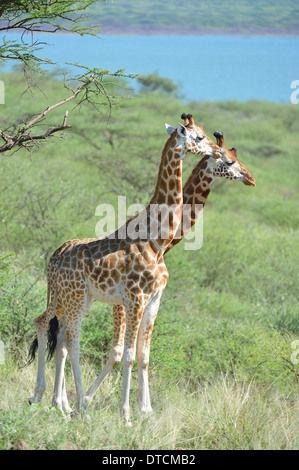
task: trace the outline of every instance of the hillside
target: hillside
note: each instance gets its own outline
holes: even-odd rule
[[[22,150],[12,155],[1,155],[1,194],[0,207],[2,240],[0,262],[0,338],[5,346],[5,361],[0,366],[0,448],[9,450],[22,438],[33,449],[77,448],[82,449],[291,449],[298,448],[298,366],[292,359],[292,345],[299,335],[298,312],[299,217],[298,212],[298,107],[288,104],[221,102],[191,103],[187,106],[168,94],[141,92],[127,97],[109,120],[86,105],[73,109],[69,107],[69,122],[74,127],[64,139],[53,138],[52,143],[34,150],[32,154]],[[133,428],[124,430],[117,419],[123,367],[116,368],[90,407],[91,421],[65,419],[50,407],[54,373],[53,363],[46,365],[49,388],[40,406],[28,407],[27,400],[34,386],[36,363],[22,369],[33,332],[33,319],[43,312],[46,302],[46,264],[52,252],[68,238],[95,237],[96,207],[102,203],[110,203],[117,211],[119,195],[126,196],[128,205],[138,202],[147,203],[153,191],[163,146],[167,138],[164,123],[176,125],[182,112],[191,112],[211,138],[215,130],[222,130],[228,147],[237,146],[239,158],[256,179],[256,188],[222,179],[216,181],[204,211],[204,241],[199,251],[186,251],[182,242],[165,257],[170,276],[153,332],[150,363],[150,382],[156,419],[147,421],[140,417],[135,406],[137,399],[136,366],[133,371]],[[84,319],[81,344],[84,388],[88,386],[107,359],[112,339],[112,307],[96,302]],[[12,73],[6,76],[6,105],[0,107],[1,126],[42,109],[66,95],[60,81],[45,79],[39,83],[47,95],[34,88],[34,100],[28,92],[22,95],[26,85],[23,75]],[[195,165],[196,158],[190,155],[184,161],[184,181]],[[70,399],[74,404],[74,384],[68,363],[67,383]],[[51,119],[56,123],[64,114],[64,110],[58,108]]]
[[[137,0],[133,2],[126,0],[113,0],[93,5],[90,11],[93,21],[102,25],[103,33],[130,34],[134,33],[141,34],[266,34],[276,34],[297,35],[299,31],[299,11],[297,3],[292,0],[281,2],[277,0],[270,1],[266,0],[229,0],[224,2],[220,0],[191,0],[186,3],[179,0],[168,2],[161,0]]]

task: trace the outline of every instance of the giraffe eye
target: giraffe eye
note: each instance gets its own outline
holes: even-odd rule
[[[199,142],[203,140],[204,138],[204,136],[197,136],[195,140],[197,141],[195,142]]]
[[[227,166],[232,166],[234,163],[233,159],[232,161],[228,162],[226,162]]]

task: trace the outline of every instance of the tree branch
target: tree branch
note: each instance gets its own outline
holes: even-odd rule
[[[64,116],[63,125],[50,128],[45,132],[41,134],[27,134],[23,135],[7,136],[4,132],[0,130],[0,134],[1,138],[5,141],[5,144],[0,147],[0,153],[11,150],[15,147],[25,147],[28,151],[32,146],[32,144],[35,145],[35,141],[40,141],[45,140],[54,134],[54,133],[68,129],[69,129],[73,126],[66,124],[68,115],[68,110]]]
[[[6,129],[0,129],[0,138],[4,142],[0,149],[0,153],[12,150],[16,150],[23,148],[30,150],[40,142],[46,140],[58,132],[72,128],[67,124],[68,112],[65,113],[62,124],[49,128],[44,133],[32,134],[31,131],[34,127],[40,125],[48,114],[57,108],[66,104],[82,95],[75,107],[80,105],[85,102],[94,107],[100,113],[100,108],[108,104],[109,113],[108,120],[110,117],[112,107],[117,105],[117,100],[124,97],[113,97],[109,95],[106,89],[106,83],[103,81],[104,77],[111,76],[117,77],[136,78],[133,74],[125,75],[123,70],[119,70],[112,74],[109,69],[105,70],[98,68],[91,69],[77,64],[72,64],[85,69],[85,73],[65,81],[64,85],[70,94],[68,97],[48,107],[38,114],[26,121],[10,127]],[[66,83],[74,79],[80,85],[74,90]],[[103,100],[97,100],[100,96]]]
[[[62,125],[57,126],[50,128],[43,133],[37,134],[31,134],[30,130],[44,119],[46,115],[55,109],[73,100],[81,93],[89,87],[93,82],[96,73],[92,73],[88,78],[86,78],[84,83],[80,86],[68,97],[48,107],[28,122],[18,127],[14,135],[8,135],[7,133],[0,129],[0,136],[5,143],[0,148],[0,153],[2,153],[11,150],[16,147],[24,147],[29,150],[40,141],[44,141],[55,133],[71,128],[71,125],[67,125],[68,111],[65,114]]]
[[[101,29],[100,25],[88,25],[89,17],[81,14],[94,4],[105,0],[15,0],[0,0],[0,31],[10,31],[14,30],[21,33],[21,41],[6,42],[3,37],[3,43],[0,47],[1,55],[1,59],[5,61],[13,59],[23,61],[27,66],[33,70],[40,70],[40,65],[49,65],[51,62],[46,59],[40,59],[35,53],[37,49],[34,49],[33,44],[27,43],[23,37],[25,32],[33,34],[42,32],[51,33],[55,33],[58,31],[64,31],[74,33],[81,35],[91,35],[97,37]]]
[[[39,121],[44,118],[45,115],[58,107],[63,105],[76,98],[78,95],[80,93],[90,85],[93,81],[94,75],[96,74],[92,74],[90,78],[81,86],[70,96],[67,98],[47,108],[28,123],[27,123],[25,127],[28,128],[33,126]]]

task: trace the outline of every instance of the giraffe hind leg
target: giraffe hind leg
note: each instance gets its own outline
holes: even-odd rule
[[[45,370],[45,363],[46,351],[47,339],[48,319],[49,313],[47,309],[45,312],[34,320],[34,324],[36,329],[36,336],[32,343],[30,347],[29,353],[30,355],[28,364],[32,363],[35,358],[36,352],[38,352],[38,367],[37,378],[34,393],[29,399],[29,404],[36,403],[40,403],[43,395],[46,389]]]
[[[33,362],[37,351],[38,351],[38,368],[37,379],[33,395],[29,399],[29,403],[40,403],[43,395],[46,389],[45,371],[46,353],[48,347],[48,360],[52,357],[56,347],[59,324],[56,316],[52,317],[54,313],[53,308],[50,307],[41,315],[34,320],[34,323],[37,333],[30,347],[29,354],[29,360],[27,365]]]
[[[72,315],[73,311],[66,311],[65,318],[66,316],[66,332],[64,342],[63,344],[70,358],[75,385],[77,398],[77,407],[76,411],[73,415],[81,414],[83,415],[87,413],[87,404],[83,390],[79,358],[80,356],[80,335],[82,318],[87,310],[86,305],[77,306],[75,317]],[[63,372],[64,365],[62,363],[61,369]],[[63,386],[60,390],[63,392]]]
[[[69,405],[66,392],[64,372],[65,365],[67,354],[67,350],[64,344],[65,337],[66,331],[66,326],[65,317],[62,317],[59,322],[59,333],[57,337],[57,344],[54,352],[55,364],[56,368],[55,375],[55,380],[53,396],[52,401],[52,406],[56,407],[63,412],[70,414],[72,410]]]

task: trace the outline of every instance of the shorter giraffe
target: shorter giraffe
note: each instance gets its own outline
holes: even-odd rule
[[[223,149],[228,159],[224,162],[220,159],[213,162],[207,157],[203,157],[201,161],[196,165],[184,186],[183,191],[183,205],[191,205],[191,224],[189,220],[184,226],[182,221],[174,238],[165,250],[165,254],[178,243],[182,240],[182,239],[194,225],[205,205],[208,197],[212,188],[213,183],[216,177],[224,178],[233,181],[239,181],[248,186],[256,186],[255,179],[245,167],[237,158],[237,149],[234,147],[230,149],[227,148],[224,141],[223,133],[215,130],[214,135],[217,140],[217,145]],[[184,113],[185,123],[189,121],[187,117]],[[203,127],[196,126],[204,133]],[[190,122],[193,123],[192,119],[189,114]]]

